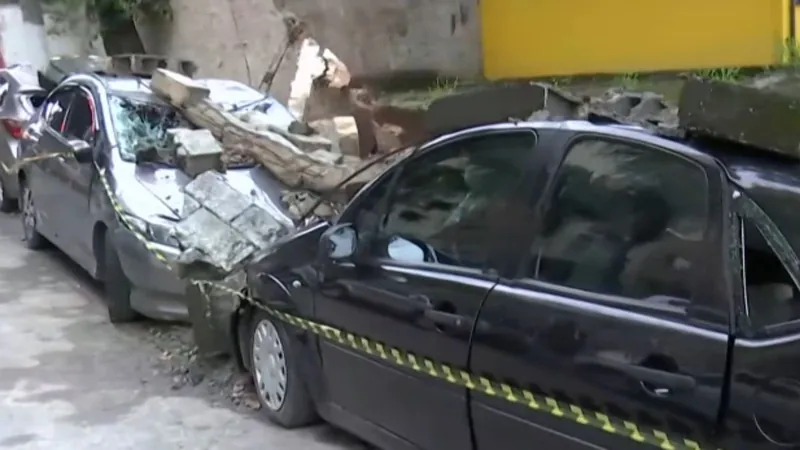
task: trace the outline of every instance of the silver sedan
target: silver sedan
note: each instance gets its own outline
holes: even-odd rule
[[[164,141],[167,129],[188,126],[179,114],[149,91],[147,79],[133,77],[80,74],[67,77],[50,94],[32,121],[23,143],[24,156],[33,156],[45,153],[74,152],[76,158],[56,158],[28,166],[20,173],[21,209],[26,242],[30,249],[53,243],[96,278],[105,283],[109,317],[114,322],[130,321],[142,316],[163,320],[187,320],[186,285],[155,257],[119,219],[112,207],[97,169],[101,168],[105,181],[125,212],[125,223],[133,223],[166,258],[175,258],[181,251],[170,233],[183,207],[182,188],[192,180],[173,165],[141,157]],[[288,226],[293,225],[281,202],[282,186],[259,165],[228,167],[225,175],[230,185],[250,196],[273,214],[276,220]],[[204,80],[213,94],[230,109],[256,109],[266,114],[275,126],[288,128],[295,118],[278,102],[243,84],[225,80]]]

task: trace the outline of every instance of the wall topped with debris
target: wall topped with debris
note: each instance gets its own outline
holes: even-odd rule
[[[409,71],[418,72],[433,71],[441,74],[471,78],[481,74],[480,35],[478,5],[474,0],[375,0],[371,1],[333,0],[171,0],[175,19],[169,24],[136,22],[147,52],[195,60],[200,68],[199,76],[229,78],[257,86],[279,56],[287,32],[282,18],[289,11],[308,24],[312,33],[320,43],[330,48],[347,66],[354,77],[381,77],[390,73]],[[275,97],[284,103],[288,97],[288,86],[294,73],[297,49],[293,49],[287,56],[273,84]]]

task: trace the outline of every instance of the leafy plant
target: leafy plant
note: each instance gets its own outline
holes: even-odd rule
[[[786,65],[795,66],[800,65],[800,44],[795,37],[789,37],[784,40],[783,44],[782,53],[782,63]]]
[[[639,84],[639,73],[625,73],[618,77],[616,83],[626,89],[631,90],[638,88]]]
[[[696,75],[702,78],[710,79],[720,81],[735,81],[739,79],[741,75],[741,68],[714,68],[712,69],[705,69],[699,70],[695,72]]]
[[[99,18],[103,27],[112,28],[121,21],[130,20],[139,15],[172,20],[172,8],[169,0],[43,0],[45,7],[66,12],[85,10],[88,15]]]
[[[449,95],[453,93],[459,86],[459,81],[457,78],[453,80],[449,80],[442,78],[437,78],[434,84],[428,88],[429,93],[433,96],[439,97]]]

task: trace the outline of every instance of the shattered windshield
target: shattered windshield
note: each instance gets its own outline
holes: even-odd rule
[[[120,154],[125,161],[156,160],[162,163],[172,164],[171,150],[166,131],[173,128],[191,128],[191,126],[179,113],[169,106],[152,99],[113,95],[109,99]]]

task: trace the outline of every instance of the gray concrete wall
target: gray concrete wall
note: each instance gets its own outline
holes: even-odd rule
[[[312,32],[320,43],[332,49],[347,65],[355,77],[379,76],[400,71],[434,71],[446,76],[475,77],[481,73],[480,28],[477,0],[273,0],[172,0],[174,18],[172,24],[153,27],[144,33],[143,40],[148,52],[158,51],[195,60],[200,67],[200,75],[231,78],[257,85],[279,51],[285,34],[281,11],[289,10],[308,23]],[[276,86],[288,86],[291,67],[278,75]],[[286,93],[278,89],[278,97],[282,99]],[[136,23],[141,32],[145,30],[144,24]],[[168,30],[159,34],[158,29]]]

